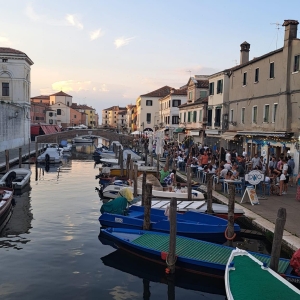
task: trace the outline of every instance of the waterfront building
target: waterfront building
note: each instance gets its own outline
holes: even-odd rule
[[[0,117],[0,151],[2,151],[28,144],[30,139],[30,100],[31,78],[31,66],[33,65],[33,61],[23,52],[10,48],[0,47]]]
[[[299,159],[300,123],[299,119],[300,111],[300,39],[297,38],[297,29],[299,22],[295,20],[285,20],[283,24],[285,30],[283,47],[280,48],[249,61],[250,44],[244,42],[241,46],[241,59],[239,65],[226,71],[229,79],[229,87],[228,127],[229,131],[233,133],[231,140],[235,140],[238,137],[242,137],[244,146],[251,157],[255,153],[264,156],[266,161],[270,155],[274,154],[278,157],[281,153],[294,155],[297,170]]]
[[[126,113],[125,114],[126,116],[127,111],[126,107],[113,106],[102,110],[102,126],[107,127],[115,128],[116,129],[118,128],[118,124],[120,125],[118,121],[119,120],[119,116],[118,113],[122,111]],[[124,116],[123,121],[125,120],[125,117]],[[121,118],[122,120],[122,117]]]
[[[173,139],[173,134],[179,132],[178,128],[179,126],[179,106],[187,102],[187,88],[185,87],[181,89],[176,89],[172,88],[169,94],[159,99],[160,106],[159,115],[157,119],[157,124],[153,125],[156,130],[159,128],[164,131],[168,135],[170,139]],[[182,132],[182,130],[179,131]]]
[[[155,126],[159,123],[160,99],[170,94],[172,88],[168,86],[165,86],[149,93],[145,94],[139,96],[136,101],[137,113],[137,117],[136,121],[137,129],[141,131],[148,130],[153,131]]]
[[[208,91],[209,83],[207,75],[195,75],[194,77],[190,77],[187,86],[187,102],[179,106],[179,112],[180,128],[185,128],[185,134],[178,133],[179,141],[181,141],[185,135],[189,135],[193,136],[195,141],[198,142],[203,143],[204,137],[204,132],[207,121],[207,113]]]

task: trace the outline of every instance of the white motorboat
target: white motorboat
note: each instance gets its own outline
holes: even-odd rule
[[[30,178],[32,173],[30,169],[21,168],[17,168],[9,171],[0,179],[0,186],[5,187],[9,187],[15,189],[21,189],[25,186],[30,182]]]
[[[100,162],[107,164],[113,165],[117,165],[119,164],[119,160],[115,158],[100,158]],[[143,166],[145,165],[145,161],[139,160],[133,162],[139,166]],[[126,165],[126,161],[124,158],[124,166]]]
[[[56,148],[47,148],[44,153],[37,157],[37,162],[42,163],[60,163],[62,160],[62,151],[61,151]]]
[[[101,198],[115,199],[120,190],[125,187],[129,187],[128,183],[125,182],[121,180],[115,180],[115,181],[104,188],[105,189],[103,189],[102,185],[98,191]]]
[[[93,143],[95,138],[97,137],[90,135],[84,135],[82,136],[78,136],[73,138],[72,142],[76,144],[77,143]]]

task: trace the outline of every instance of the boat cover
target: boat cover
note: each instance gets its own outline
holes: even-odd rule
[[[101,213],[108,213],[124,215],[128,203],[126,198],[124,197],[118,197],[108,202],[103,204],[100,210]]]
[[[300,249],[298,249],[293,255],[290,261],[290,264],[294,271],[297,275],[298,276],[300,276]]]

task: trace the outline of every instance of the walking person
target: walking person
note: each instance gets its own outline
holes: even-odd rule
[[[290,156],[288,156],[288,161],[287,163],[290,168],[291,172],[289,175],[290,177],[290,186],[293,186],[293,182],[294,172],[295,164],[294,159]]]

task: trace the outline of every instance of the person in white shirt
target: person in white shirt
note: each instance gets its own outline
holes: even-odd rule
[[[260,157],[259,159],[257,152],[251,160],[252,166],[252,170],[254,170],[258,167],[260,167]]]
[[[224,164],[224,168],[228,170],[231,170],[232,165],[230,164],[232,163],[228,163],[228,162]]]
[[[283,165],[282,172],[285,176],[285,178],[283,186],[283,190],[282,194],[287,194],[288,184],[289,181],[288,166],[286,157],[283,161]]]
[[[243,150],[242,155],[246,160],[247,158],[247,153],[244,147]]]
[[[231,155],[229,150],[226,150],[226,152],[225,159],[227,163],[231,163]]]

